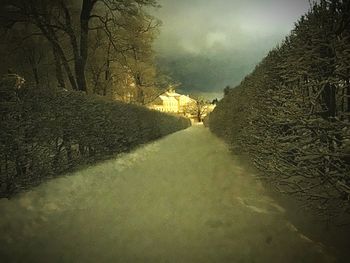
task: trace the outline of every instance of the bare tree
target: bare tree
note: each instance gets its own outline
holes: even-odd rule
[[[190,103],[189,103],[185,106],[184,107],[184,114],[194,117],[198,122],[202,122],[204,117],[209,113],[209,106],[211,103],[202,98],[198,96],[192,96],[190,97],[194,100]]]
[[[156,6],[155,0],[135,0],[131,1],[103,0],[82,0],[81,5],[75,2],[66,0],[43,1],[29,0],[16,0],[12,1],[6,0],[1,3],[0,21],[9,29],[20,23],[33,24],[39,31],[31,34],[40,34],[51,44],[56,63],[56,67],[62,66],[70,82],[72,89],[87,92],[86,69],[89,53],[89,32],[98,28],[103,28],[107,35],[109,34],[109,26],[116,18],[126,14],[130,16],[136,15],[139,6]],[[71,66],[71,57],[72,55],[73,70]],[[58,69],[56,74],[60,75],[60,70]],[[63,84],[60,79],[60,84]],[[109,38],[113,36],[109,35]]]

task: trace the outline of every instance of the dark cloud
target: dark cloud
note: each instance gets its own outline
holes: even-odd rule
[[[159,0],[162,7],[154,14],[163,21],[160,35],[155,46],[158,56],[159,64],[172,75],[175,79],[183,84],[182,88],[189,91],[209,92],[214,93],[221,92],[225,85],[237,85],[245,75],[250,72],[266,53],[280,42],[288,34],[299,17],[309,9],[309,0],[248,0],[244,1],[232,0]]]

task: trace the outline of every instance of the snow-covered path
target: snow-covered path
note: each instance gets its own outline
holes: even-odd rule
[[[120,262],[124,263],[151,262],[197,263],[216,262],[220,263],[233,262],[333,262],[332,258],[326,254],[323,247],[309,239],[297,230],[285,217],[283,208],[278,205],[269,197],[262,186],[229,152],[227,146],[202,126],[195,126],[145,146],[133,152],[76,173],[72,176],[62,177],[43,184],[10,200],[0,199],[0,262]]]

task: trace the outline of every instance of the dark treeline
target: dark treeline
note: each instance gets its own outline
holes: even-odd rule
[[[156,0],[30,0],[1,0],[0,5],[0,72],[5,73],[9,69],[24,77],[26,81],[34,86],[43,86],[47,89],[62,89],[83,91],[89,94],[96,94],[138,104],[145,104],[159,93],[159,89],[165,88],[168,79],[160,73],[155,66],[152,45],[158,31],[159,21],[148,13],[149,9],[158,7]]]
[[[322,0],[295,24],[295,28],[282,44],[271,51],[255,69],[251,74],[246,77],[238,87],[229,90],[210,117],[210,129],[234,146],[242,148],[248,154],[265,177],[270,182],[282,193],[295,194],[304,201],[305,205],[313,208],[319,213],[329,219],[333,217],[342,218],[350,212],[350,44],[350,2],[338,0],[330,1]]]
[[[21,79],[15,76],[11,76],[0,81],[0,110],[1,114],[0,125],[0,197],[8,196],[22,189],[39,183],[45,179],[70,171],[79,166],[108,158],[119,153],[129,151],[139,145],[152,141],[181,129],[187,128],[191,123],[188,119],[177,116],[173,116],[150,110],[144,107],[127,104],[96,96],[86,96],[85,94],[72,91],[54,91],[27,89],[21,85]]]

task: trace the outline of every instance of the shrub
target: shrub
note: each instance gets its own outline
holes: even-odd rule
[[[210,127],[213,132],[227,141],[231,146],[240,148],[249,154],[254,163],[266,177],[267,181],[273,184],[282,193],[297,195],[306,204],[328,219],[350,213],[350,97],[349,64],[350,28],[344,25],[344,19],[350,17],[347,1],[325,1],[321,0],[306,16],[301,18],[292,32],[281,45],[270,52],[267,56],[239,86],[229,91],[210,116]]]
[[[0,180],[1,185],[0,196],[8,196],[22,189],[41,182],[45,178],[52,177],[69,171],[83,164],[90,164],[122,152],[129,151],[137,146],[157,139],[181,129],[187,128],[190,124],[189,120],[181,117],[169,115],[138,106],[126,104],[93,96],[88,96],[82,93],[66,91],[47,91],[27,89],[16,91],[12,88],[8,88],[10,82],[2,81],[0,89],[4,94],[11,94],[0,101],[1,118],[0,143]]]

